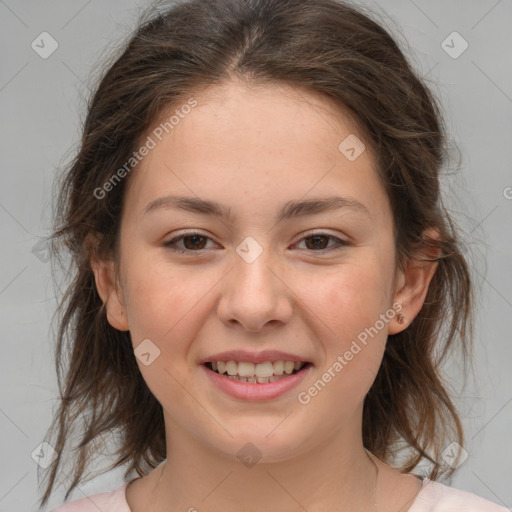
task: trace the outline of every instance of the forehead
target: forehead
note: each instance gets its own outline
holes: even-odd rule
[[[222,147],[222,141],[234,148],[241,144],[249,148],[260,146],[263,142],[266,148],[292,146],[302,141],[318,145],[329,144],[324,149],[332,150],[332,138],[338,138],[344,134],[358,134],[359,139],[364,139],[355,117],[349,109],[337,103],[332,99],[318,92],[282,83],[270,83],[256,86],[237,81],[233,81],[206,87],[162,111],[160,119],[154,123],[155,126],[162,125],[192,97],[198,104],[179,120],[180,130],[175,127],[170,130],[170,136],[183,147],[187,146],[187,141],[191,135],[195,135],[195,144],[200,136],[209,136],[218,148]],[[332,136],[327,138],[327,132]]]
[[[261,202],[271,203],[275,199],[296,199],[308,195],[331,195],[335,188],[352,196],[364,193],[378,206],[383,207],[386,199],[374,168],[374,160],[351,114],[323,95],[281,84],[269,84],[252,88],[236,82],[207,87],[163,111],[161,116],[144,136],[154,138],[155,146],[137,167],[130,180],[129,191],[131,204],[137,203],[140,209],[165,191],[169,193],[182,192],[189,196],[211,197],[230,205],[239,198],[254,201],[257,196]],[[344,151],[347,139],[360,152],[356,159],[349,159]],[[180,110],[180,105],[190,104],[191,97],[196,102],[194,107]],[[173,116],[172,128],[169,119]]]

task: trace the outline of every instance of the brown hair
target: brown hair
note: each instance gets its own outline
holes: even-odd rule
[[[463,428],[439,369],[450,350],[460,348],[465,362],[471,350],[473,293],[469,270],[455,226],[441,200],[440,174],[448,156],[443,118],[435,97],[408,62],[395,40],[370,15],[346,2],[331,0],[192,0],[156,7],[139,23],[137,30],[104,74],[88,106],[80,149],[62,179],[53,238],[54,254],[65,248],[70,254],[72,279],[61,301],[56,350],[56,367],[61,401],[50,430],[58,425],[57,439],[51,443],[58,456],[49,469],[50,479],[40,505],[47,504],[72,427],[84,419],[71,481],[65,500],[79,483],[92,454],[100,452],[95,444],[109,434],[118,433],[118,448],[110,470],[128,463],[125,478],[133,469],[142,477],[166,458],[165,432],[162,408],[145,383],[137,365],[129,335],[109,326],[90,265],[91,254],[118,256],[118,239],[126,176],[97,200],[97,192],[126,162],[165,107],[180,104],[203,87],[239,78],[249,84],[282,83],[325,95],[355,116],[362,134],[376,158],[376,166],[389,197],[393,214],[397,266],[401,268],[422,249],[426,260],[433,249],[438,249],[437,267],[422,309],[405,331],[389,336],[382,364],[364,403],[363,441],[366,448],[384,461],[393,461],[400,442],[408,447],[409,455],[399,469],[408,473],[424,459],[431,465],[430,479],[453,475],[453,469],[441,463],[441,453],[450,440],[464,445]],[[438,241],[421,235],[429,226],[439,230]],[[94,249],[84,242],[91,233],[98,235],[99,243]],[[62,381],[63,355],[70,356]]]

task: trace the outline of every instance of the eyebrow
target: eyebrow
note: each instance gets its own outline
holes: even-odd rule
[[[287,219],[300,217],[317,214],[341,208],[349,209],[367,216],[371,219],[371,215],[367,207],[355,199],[335,196],[320,198],[315,198],[307,200],[292,200],[285,203],[278,212],[277,218],[277,222]],[[214,216],[224,219],[232,223],[231,209],[217,202],[196,197],[181,196],[175,195],[168,195],[156,199],[147,204],[144,210],[144,215],[162,209],[180,209],[201,215]]]

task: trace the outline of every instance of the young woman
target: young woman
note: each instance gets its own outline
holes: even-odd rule
[[[54,240],[70,251],[76,274],[64,299],[57,351],[57,368],[62,401],[56,419],[60,431],[52,445],[57,453],[41,505],[49,498],[73,428],[81,421],[82,435],[66,499],[83,478],[84,469],[111,433],[117,434],[116,467],[126,464],[139,475],[111,491],[79,499],[55,509],[59,512],[261,511],[346,510],[353,512],[501,511],[507,509],[470,493],[451,488],[437,480],[452,474],[464,443],[463,428],[439,370],[443,356],[456,347],[467,357],[471,341],[472,289],[470,274],[454,227],[441,202],[439,174],[446,160],[444,126],[438,104],[389,34],[361,10],[334,0],[191,0],[160,8],[144,21],[102,79],[90,103],[80,150],[63,181]],[[421,461],[431,465],[427,478],[413,472]],[[60,368],[66,348],[69,358],[62,383]]]

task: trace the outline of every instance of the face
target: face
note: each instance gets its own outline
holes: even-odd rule
[[[156,143],[133,172],[127,184],[120,234],[120,281],[117,289],[109,289],[96,267],[97,283],[113,327],[130,330],[134,350],[144,353],[136,360],[145,381],[164,409],[168,440],[187,436],[202,446],[234,456],[247,441],[253,443],[266,461],[286,460],[312,449],[329,439],[355,439],[361,435],[362,403],[379,369],[388,334],[399,331],[392,305],[408,299],[399,293],[405,281],[400,274],[394,289],[395,255],[390,203],[376,173],[370,150],[350,149],[361,136],[348,116],[325,98],[277,85],[249,89],[240,84],[231,83],[210,88],[194,96],[197,104],[169,130],[147,132]],[[202,363],[223,360],[272,362],[271,371],[279,372],[279,359],[307,363],[301,371],[271,383],[243,383],[215,374]],[[181,208],[167,198],[172,195],[219,203],[220,212],[213,214]],[[290,207],[291,202],[319,201],[335,197],[342,198],[331,209]],[[269,365],[241,365],[233,367],[239,372],[269,369]],[[223,356],[218,354],[229,351],[247,352]],[[162,117],[168,120],[176,106]]]

